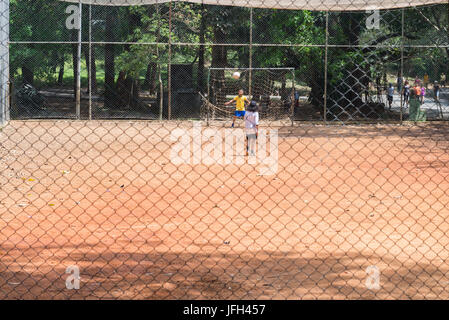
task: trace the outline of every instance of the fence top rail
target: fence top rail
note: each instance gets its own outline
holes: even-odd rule
[[[186,2],[202,4],[245,7],[274,9],[301,10],[330,11],[356,11],[390,9],[410,7],[425,5],[447,3],[447,0],[398,0],[394,1],[388,0],[301,0],[212,0],[59,0],[64,2],[81,3],[95,5],[122,6],[148,5],[155,4],[160,4],[170,2]]]
[[[296,69],[292,67],[284,67],[266,68],[255,68],[241,67],[243,68],[235,67],[224,67],[220,68],[214,67],[212,67],[208,69],[211,70],[290,70],[292,71]]]

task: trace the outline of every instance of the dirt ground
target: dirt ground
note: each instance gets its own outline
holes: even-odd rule
[[[274,175],[260,175],[258,164],[250,164],[244,154],[238,154],[244,164],[174,164],[171,160],[171,151],[176,143],[170,136],[174,128],[192,130],[190,122],[76,121],[11,121],[0,133],[0,299],[343,299],[449,299],[449,124],[332,126],[297,124],[293,127],[280,123],[260,124],[278,130],[278,169]],[[79,266],[81,281],[79,290],[67,290],[67,266]],[[380,273],[379,289],[369,289],[366,284],[368,266],[376,266]],[[225,123],[212,123],[223,134]]]

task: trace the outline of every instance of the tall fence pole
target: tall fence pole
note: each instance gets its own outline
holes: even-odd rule
[[[9,101],[9,85],[10,87],[9,78],[9,0],[1,0],[0,3],[0,126],[4,125],[8,122],[10,117],[9,108],[10,108]]]
[[[207,80],[207,105],[206,109],[207,115],[207,126],[209,126],[210,122],[210,107],[209,103],[211,103],[210,90],[210,79],[211,71],[209,67],[208,71]]]
[[[92,60],[92,6],[93,5],[89,4],[89,68],[88,73],[89,81],[88,79],[89,85],[89,120],[92,120],[92,87],[93,89],[92,80],[92,73],[93,69]]]
[[[296,101],[296,90],[295,81],[296,83],[295,75],[295,71],[294,69],[290,72],[292,72],[292,83],[291,102],[291,109],[290,113],[291,121],[291,125],[294,126],[295,109]]]
[[[402,8],[401,11],[401,47],[400,78],[400,93],[399,91],[400,97],[400,122],[402,125],[403,119],[403,103],[406,101],[403,101],[403,97],[402,92],[404,85],[404,78],[403,74],[404,70],[404,8]]]
[[[252,53],[253,47],[253,9],[251,6],[250,11],[250,30],[249,49],[249,73],[248,92],[250,99],[252,99],[252,72],[253,60],[252,62],[253,56],[253,51]]]
[[[325,48],[324,69],[324,79],[323,106],[323,120],[326,125],[327,121],[327,90],[328,70],[328,47],[329,29],[328,31],[329,23],[329,11],[327,11],[326,14],[326,24],[325,29],[326,27],[325,34]]]
[[[160,96],[159,101],[159,120],[162,121],[163,117],[163,103],[164,99],[163,97],[164,95],[162,78],[161,73],[161,64],[160,57],[159,44],[160,40],[161,18],[159,5],[159,1],[156,1],[156,10],[158,21],[157,33],[156,40],[156,48],[157,64],[159,88],[159,92]]]
[[[76,88],[75,97],[76,105],[76,119],[81,119],[81,63],[82,41],[82,4],[81,0],[79,0],[79,17],[78,15],[79,22],[78,37],[77,60],[77,67]]]
[[[171,112],[172,96],[171,98],[172,90],[171,86],[172,84],[171,77],[172,69],[171,71],[172,50],[171,44],[172,42],[172,1],[170,1],[169,6],[169,24],[168,53],[168,98],[167,102],[168,114],[168,120],[171,120]]]

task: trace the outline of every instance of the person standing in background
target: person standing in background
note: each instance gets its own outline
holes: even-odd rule
[[[424,75],[424,76],[423,80],[425,89],[427,89],[427,88],[429,81],[429,77],[427,73]]]
[[[443,109],[442,108],[439,97],[440,95],[440,84],[436,81],[435,80],[433,87],[433,93],[434,101],[439,109],[440,113],[441,120],[442,119],[444,119]]]
[[[298,108],[299,106],[299,98],[300,96],[298,91],[296,90],[295,89],[294,96],[295,104],[295,108]]]
[[[419,96],[416,91],[416,87],[410,89],[409,108],[409,120],[417,122],[418,121],[426,121],[426,111],[420,109],[420,105]]]
[[[426,86],[422,86],[421,88],[421,92],[420,97],[421,105],[424,104],[425,97],[426,93]]]
[[[433,89],[434,97],[434,98],[437,103],[439,103],[440,87],[440,86],[436,80],[434,83]]]
[[[403,90],[402,95],[403,93],[403,104],[406,109],[407,107],[409,102],[410,90],[410,86],[408,82],[409,81],[405,81]]]
[[[389,82],[389,87],[387,89],[387,98],[389,105],[389,110],[391,110],[393,100],[394,92],[394,88],[392,84],[390,83]]]
[[[419,76],[416,76],[414,82],[414,86],[420,85],[420,81],[421,82],[419,78],[417,77]]]
[[[415,80],[415,86],[413,88],[415,92],[416,97],[419,101],[421,96],[421,91],[420,80],[418,79],[417,83]]]

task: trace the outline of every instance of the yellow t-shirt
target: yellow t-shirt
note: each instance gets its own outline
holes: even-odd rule
[[[232,100],[236,101],[236,111],[244,111],[245,109],[245,101],[249,101],[248,100],[246,96],[242,96],[242,97],[237,96]]]

